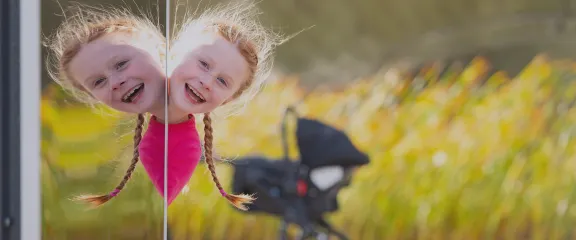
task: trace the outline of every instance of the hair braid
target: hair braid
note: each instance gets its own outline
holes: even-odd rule
[[[144,118],[143,114],[138,114],[137,123],[134,132],[134,148],[133,157],[131,163],[124,176],[122,180],[113,191],[108,194],[96,196],[94,195],[82,195],[75,198],[74,200],[78,201],[82,201],[90,203],[95,207],[97,207],[105,203],[114,197],[124,188],[126,184],[130,179],[133,172],[139,160],[139,153],[138,149],[140,142],[142,138],[142,132],[143,128]]]
[[[213,139],[213,130],[211,124],[211,120],[210,113],[205,113],[203,118],[204,126],[204,142],[205,156],[205,160],[211,173],[213,180],[221,194],[233,205],[237,208],[241,210],[245,210],[249,209],[243,204],[249,204],[254,200],[253,196],[244,194],[236,195],[231,194],[227,194],[222,187],[217,177],[214,165],[213,157],[212,153]]]

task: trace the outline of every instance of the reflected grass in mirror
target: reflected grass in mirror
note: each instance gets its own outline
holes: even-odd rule
[[[42,157],[43,225],[45,239],[101,239],[110,237],[110,239],[157,239],[162,236],[163,200],[155,191],[145,172],[139,164],[129,184],[118,199],[97,209],[88,210],[86,205],[74,202],[69,199],[80,193],[105,191],[117,184],[128,165],[132,155],[132,141],[134,118],[106,109],[100,111],[78,104],[66,104],[64,93],[55,86],[49,86],[42,99]]]
[[[163,239],[163,198],[158,195],[141,165],[137,165],[131,179],[116,200],[95,209],[90,209],[88,205],[72,201],[72,198],[80,194],[109,192],[121,181],[133,155],[133,137],[136,118],[135,114],[121,113],[104,106],[92,108],[85,104],[80,103],[51,80],[46,70],[47,62],[43,61],[41,110],[42,138],[42,218],[43,239]],[[62,11],[71,3],[67,1],[52,1],[42,0],[42,37],[48,37],[63,20]],[[118,4],[122,7],[133,9],[139,8],[144,12],[154,15],[159,6],[158,22],[163,23],[163,1],[151,0],[138,0],[128,3],[102,1],[80,2],[92,6],[107,6]],[[43,59],[48,53],[47,49],[43,48]],[[138,9],[133,12],[139,14]]]

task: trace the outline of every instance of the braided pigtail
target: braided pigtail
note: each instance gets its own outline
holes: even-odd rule
[[[138,149],[142,136],[144,118],[143,114],[138,114],[137,123],[134,132],[134,151],[132,160],[130,165],[125,174],[123,179],[117,187],[113,191],[108,194],[96,196],[97,195],[81,195],[73,199],[76,201],[81,201],[86,202],[92,204],[95,208],[105,203],[117,195],[124,187],[130,178],[139,160],[139,153]]]
[[[248,195],[244,194],[237,195],[227,194],[222,187],[217,177],[214,165],[213,157],[212,153],[213,139],[213,130],[211,124],[211,120],[210,113],[205,113],[203,118],[204,126],[204,138],[205,160],[211,173],[213,180],[223,197],[224,197],[233,205],[238,209],[246,211],[248,208],[243,204],[250,204],[254,199],[252,195]]]

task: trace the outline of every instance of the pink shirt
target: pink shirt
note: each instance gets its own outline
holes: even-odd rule
[[[168,125],[168,203],[169,205],[180,192],[190,179],[201,157],[201,146],[193,115],[191,115],[190,119],[182,123]],[[157,121],[155,116],[153,116],[139,146],[140,159],[150,178],[156,188],[164,198],[164,153],[165,125]]]

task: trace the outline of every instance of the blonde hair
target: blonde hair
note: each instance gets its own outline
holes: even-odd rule
[[[246,104],[250,100],[258,93],[271,73],[274,62],[274,56],[276,47],[289,39],[265,27],[258,21],[257,17],[260,13],[255,4],[251,1],[245,1],[237,0],[224,5],[219,5],[206,9],[200,13],[196,12],[186,12],[182,22],[175,24],[176,33],[171,37],[169,49],[172,59],[177,55],[181,55],[190,49],[186,46],[199,33],[211,31],[218,34],[237,46],[240,52],[247,62],[250,67],[251,74],[245,83],[233,97],[233,101],[228,102],[223,106],[219,107],[218,112],[227,115],[240,111]],[[170,64],[170,67],[175,67],[176,64]]]
[[[68,65],[84,45],[110,33],[123,32],[131,34],[139,40],[156,44],[159,52],[158,57],[162,58],[165,47],[165,38],[158,28],[147,18],[136,17],[127,10],[116,7],[108,9],[92,7],[80,4],[76,4],[70,7],[71,15],[65,16],[65,20],[45,42],[45,46],[51,51],[48,57],[48,72],[53,81],[59,85],[78,100],[93,107],[97,100],[77,82],[71,78],[68,69]],[[139,160],[138,147],[141,141],[144,122],[144,114],[138,114],[134,134],[134,151],[131,163],[122,180],[111,193],[102,195],[82,195],[73,199],[91,203],[95,206],[101,205],[117,195],[129,180]]]
[[[181,26],[172,39],[174,44],[170,46],[170,52],[181,54],[187,51],[186,45],[200,33],[210,31],[218,34],[236,46],[248,64],[250,75],[236,93],[232,97],[232,101],[224,103],[230,113],[235,109],[239,110],[258,93],[272,70],[275,47],[287,40],[279,35],[265,28],[256,18],[258,12],[254,3],[247,1],[233,1],[235,2],[208,9],[197,15],[187,13]],[[203,118],[204,128],[204,138],[205,160],[211,173],[213,181],[222,195],[232,204],[239,209],[247,210],[244,204],[250,203],[254,200],[253,196],[243,194],[235,195],[226,193],[219,182],[214,166],[213,153],[213,132],[210,113],[205,113]],[[178,60],[179,56],[171,56]]]
[[[49,51],[47,59],[47,71],[51,79],[79,101],[93,107],[98,101],[93,97],[74,79],[70,76],[68,67],[71,60],[75,57],[82,47],[82,46],[108,34],[119,32],[123,32],[131,34],[136,38],[142,41],[149,41],[156,45],[158,52],[158,57],[165,57],[165,38],[156,24],[153,23],[149,18],[141,17],[137,17],[128,10],[124,8],[114,7],[107,8],[101,7],[94,7],[76,3],[71,5],[65,13],[64,20],[55,31],[55,32],[44,40],[44,45]]]

